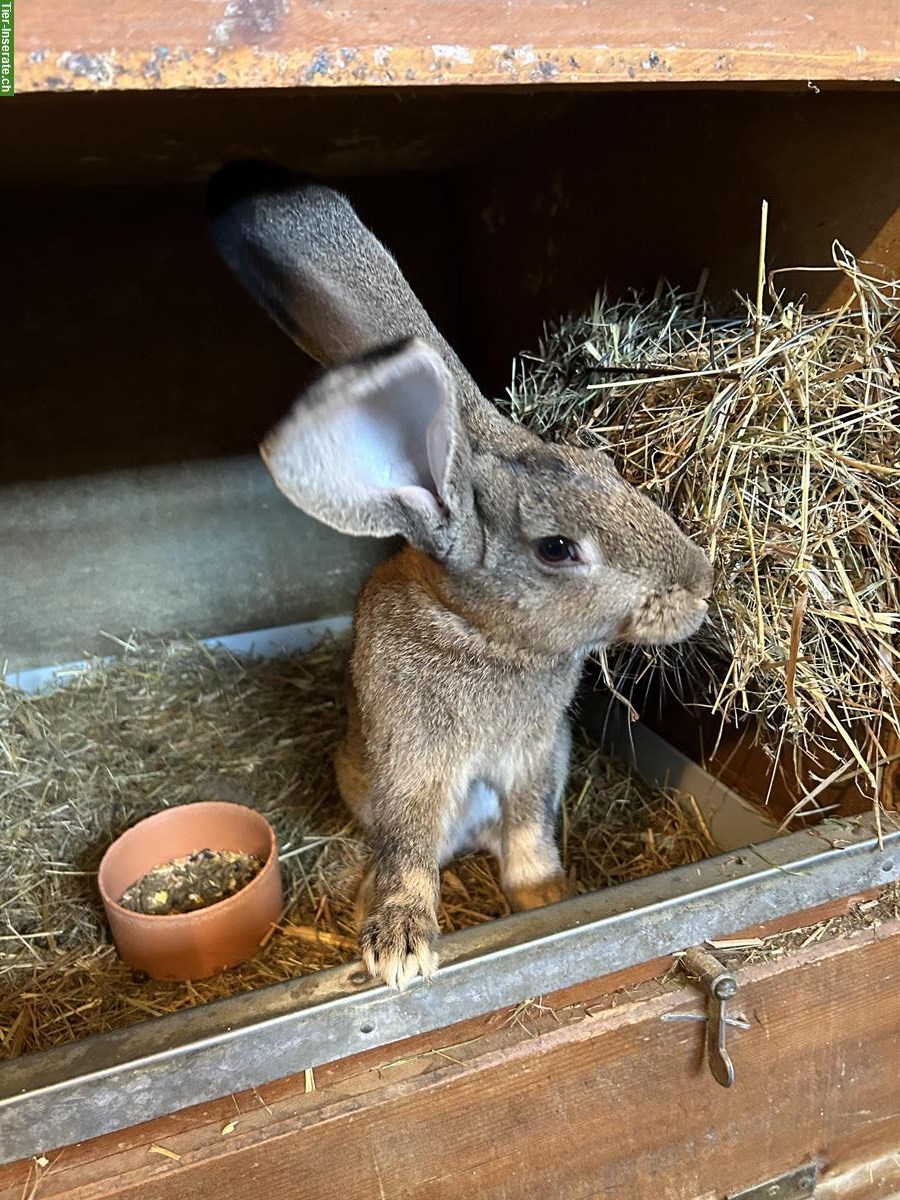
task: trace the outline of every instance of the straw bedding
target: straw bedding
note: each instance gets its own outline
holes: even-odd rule
[[[544,436],[609,449],[625,477],[667,508],[712,555],[717,577],[710,618],[700,635],[682,646],[656,651],[612,648],[605,665],[618,691],[634,698],[655,681],[708,706],[726,722],[752,721],[770,755],[812,756],[821,768],[797,807],[809,813],[829,783],[852,778],[873,798],[896,755],[898,731],[900,507],[900,286],[867,273],[843,248],[834,246],[835,279],[848,285],[849,299],[833,312],[809,312],[777,291],[785,276],[770,279],[768,312],[762,305],[763,266],[757,299],[732,316],[718,316],[701,296],[661,284],[655,293],[616,301],[600,295],[591,311],[548,329],[538,352],[518,361],[504,410]]]
[[[53,692],[30,697],[4,686],[0,695],[0,1057],[11,1057],[244,990],[250,990],[356,957],[352,912],[354,892],[367,847],[336,796],[330,757],[343,725],[343,644],[328,642],[306,656],[269,660],[234,657],[226,651],[184,642],[127,649],[112,665],[100,665]],[[117,959],[109,940],[96,887],[96,867],[110,841],[141,817],[170,805],[213,798],[249,803],[271,819],[278,836],[287,901],[283,917],[257,956],[242,967],[197,984],[160,984],[137,977]],[[715,850],[701,821],[673,795],[653,793],[632,779],[624,768],[582,743],[576,749],[561,830],[564,859],[583,889],[593,889],[706,857]],[[472,855],[444,873],[441,924],[448,931],[508,912],[491,858]]]

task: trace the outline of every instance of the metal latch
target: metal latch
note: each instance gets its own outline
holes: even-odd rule
[[[739,1192],[729,1193],[725,1200],[806,1200],[814,1196],[819,1166],[814,1162],[810,1162],[789,1171],[777,1177]]]
[[[749,1023],[741,1018],[729,1017],[727,1010],[727,1002],[735,997],[737,990],[737,980],[716,958],[701,947],[695,947],[685,952],[681,958],[682,965],[689,974],[697,978],[707,995],[709,1006],[707,1014],[670,1014],[668,1020],[704,1020],[707,1024],[706,1042],[708,1063],[714,1079],[724,1087],[732,1087],[735,1077],[734,1066],[726,1044],[727,1027],[750,1028]]]

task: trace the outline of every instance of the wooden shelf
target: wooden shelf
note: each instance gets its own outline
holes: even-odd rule
[[[19,92],[205,88],[345,87],[396,85],[680,85],[742,83],[900,82],[900,33],[896,3],[883,0],[790,0],[775,6],[756,0],[735,4],[594,0],[395,0],[185,0],[173,5],[157,0],[123,0],[89,7],[66,0],[31,0],[17,25],[16,85]]]

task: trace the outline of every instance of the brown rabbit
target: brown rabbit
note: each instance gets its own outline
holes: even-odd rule
[[[263,443],[262,455],[279,488],[299,508],[348,535],[402,535],[409,545],[373,572],[356,604],[347,736],[336,757],[342,797],[368,830],[374,854],[365,884],[360,943],[368,971],[396,988],[434,972],[440,866],[465,850],[487,848],[499,858],[504,889],[514,910],[559,901],[567,892],[554,833],[571,750],[568,711],[587,654],[615,639],[661,644],[690,636],[703,622],[713,576],[709,560],[658,507],[622,480],[608,457],[600,452],[546,443],[497,414],[430,321],[391,256],[359,220],[346,199],[325,187],[262,164],[233,164],[215,175],[209,193],[210,218],[218,248],[242,281],[300,346],[328,369]]]

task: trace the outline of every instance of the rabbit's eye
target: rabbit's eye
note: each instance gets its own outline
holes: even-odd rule
[[[581,561],[576,543],[564,537],[558,535],[537,539],[531,545],[540,561],[549,565],[564,565],[568,563],[577,563]]]

